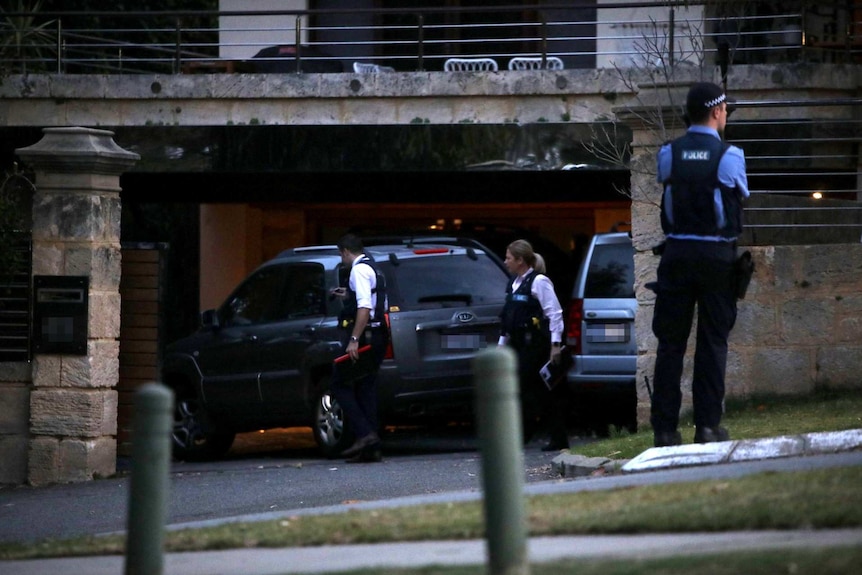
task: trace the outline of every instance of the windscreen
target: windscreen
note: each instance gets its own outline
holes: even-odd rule
[[[387,280],[390,306],[398,306],[402,311],[425,308],[456,307],[471,305],[502,304],[505,299],[508,277],[504,270],[485,255],[479,255],[477,259],[472,259],[466,255],[445,255],[400,259],[397,264],[386,261],[379,264]]]
[[[633,247],[627,243],[595,245],[588,272],[584,292],[584,298],[634,298],[634,264],[633,260],[634,252]]]

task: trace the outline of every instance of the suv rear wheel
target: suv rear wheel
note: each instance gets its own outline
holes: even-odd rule
[[[220,457],[226,453],[234,441],[235,433],[227,430],[221,429],[212,422],[208,421],[198,399],[193,392],[183,391],[177,391],[176,395],[172,436],[172,444],[174,457],[180,460],[197,461]]]
[[[320,390],[316,397],[313,418],[313,432],[315,440],[324,456],[331,458],[336,457],[350,445],[354,439],[346,424],[343,411],[330,391],[329,380],[325,379],[321,383]]]

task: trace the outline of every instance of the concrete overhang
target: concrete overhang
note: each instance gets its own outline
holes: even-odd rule
[[[180,75],[11,75],[0,84],[0,126],[84,126],[97,127],[152,126],[305,125],[424,124],[581,123],[611,118],[611,106],[631,97],[631,92],[615,70],[591,70],[476,72],[403,72],[380,74],[202,74]]]

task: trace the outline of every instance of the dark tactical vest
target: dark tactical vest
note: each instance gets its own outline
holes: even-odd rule
[[[665,187],[661,204],[661,225],[665,234],[687,234],[701,236],[718,236],[735,239],[742,232],[742,202],[735,188],[730,188],[718,182],[718,168],[721,158],[730,146],[710,135],[690,132],[671,143],[672,164],[670,177],[663,183]],[[719,191],[721,210],[716,206],[715,189]],[[723,211],[724,222],[719,217]]]
[[[377,296],[374,311],[374,317],[371,321],[370,326],[375,327],[381,326],[384,320],[386,300],[386,282],[385,277],[374,261],[367,257],[363,257],[355,265],[367,265],[374,270],[376,277],[376,286],[371,292]],[[349,287],[349,281],[348,279],[347,292],[347,296],[344,300],[342,310],[339,316],[339,327],[346,329],[351,329],[356,317],[358,309],[357,304],[356,292]]]
[[[549,323],[544,316],[541,304],[531,293],[532,283],[538,274],[534,269],[522,282],[518,288],[513,293],[511,281],[507,286],[507,296],[501,315],[501,320],[503,333],[509,336],[511,344],[517,348],[533,343],[538,343],[543,339],[549,339]]]

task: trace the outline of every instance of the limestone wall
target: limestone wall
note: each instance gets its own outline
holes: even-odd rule
[[[739,301],[737,322],[731,334],[726,379],[728,396],[748,396],[762,394],[804,394],[820,388],[862,388],[862,244],[749,247],[757,267],[745,299]],[[651,331],[655,293],[643,288],[643,283],[654,280],[658,258],[647,251],[636,254],[638,310],[637,321],[639,422],[649,422],[649,400],[644,377],[652,380],[657,342]],[[683,375],[684,410],[691,406],[691,381],[694,341],[691,337]]]
[[[766,228],[746,230],[741,242],[762,244],[751,248],[757,268],[746,299],[739,302],[738,320],[731,334],[726,380],[728,397],[778,393],[804,394],[820,387],[862,387],[862,244],[846,230],[821,227],[804,229],[802,218],[789,210],[778,213],[779,221],[768,220],[763,214],[746,215],[746,223],[784,224],[776,231]],[[660,185],[655,182],[655,154],[660,143],[683,133],[684,127],[677,114],[692,78],[676,78],[655,86],[643,85],[637,97],[614,111],[617,118],[633,127],[631,178],[632,200],[632,231],[635,250],[635,290],[640,304],[635,328],[638,346],[638,420],[643,424],[649,423],[649,399],[646,380],[652,381],[657,343],[651,328],[655,294],[643,286],[654,279],[659,260],[650,250],[663,240],[659,216]],[[741,102],[798,101],[847,97],[858,93],[859,79],[856,68],[849,68],[833,81],[826,81],[817,67],[805,64],[772,68],[736,67],[729,81],[734,87],[733,93]],[[855,111],[849,106],[810,107],[801,105],[770,108],[768,117],[755,106],[741,107],[732,121],[764,119],[851,119]],[[683,371],[683,410],[691,407],[691,379],[694,345],[692,336]],[[797,205],[802,199],[751,197],[746,206]],[[848,210],[846,214],[833,213],[830,222],[857,223],[859,215]],[[654,128],[660,119],[667,132]],[[796,244],[767,246],[765,242]],[[702,78],[718,82],[718,75]]]

